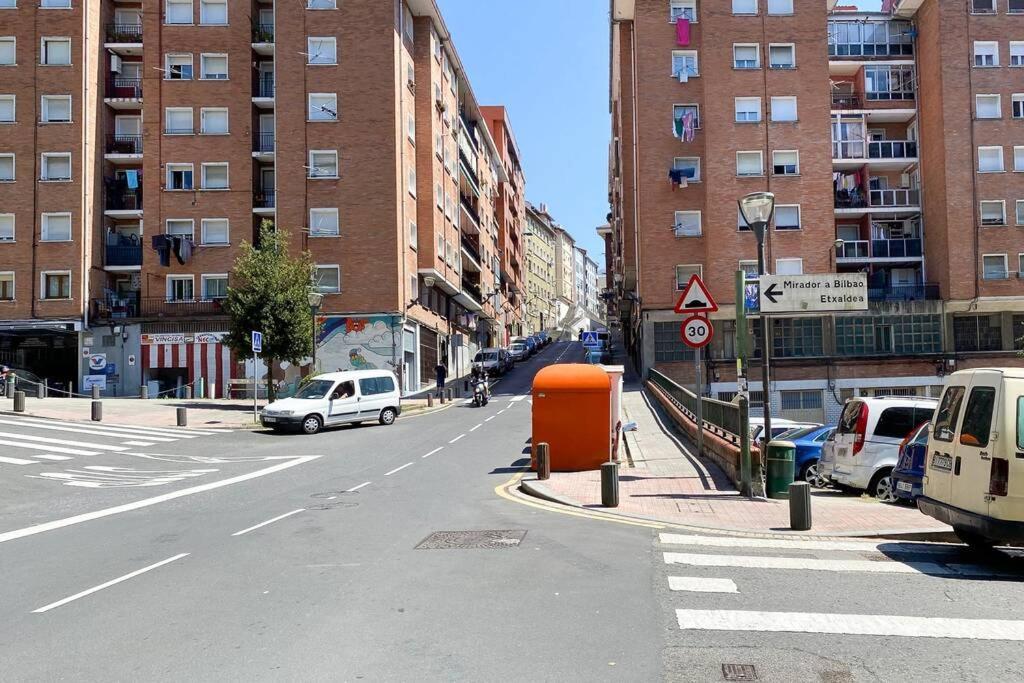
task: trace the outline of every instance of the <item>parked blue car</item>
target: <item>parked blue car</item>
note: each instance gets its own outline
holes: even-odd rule
[[[805,428],[780,438],[791,441],[796,445],[795,466],[796,481],[805,481],[817,487],[821,487],[826,484],[819,474],[817,467],[821,454],[822,445],[835,430],[835,426],[820,426],[816,427]]]
[[[915,429],[900,447],[897,464],[891,475],[893,491],[899,500],[913,503],[922,493],[922,481],[924,473],[930,427],[930,423],[924,423]]]

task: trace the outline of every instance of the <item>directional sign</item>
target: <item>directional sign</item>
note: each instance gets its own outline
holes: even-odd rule
[[[257,354],[262,352],[262,333],[257,331],[252,331],[251,334],[252,347],[252,351]]]
[[[596,347],[600,346],[600,339],[598,333],[595,331],[584,331],[582,334],[582,342],[585,347]]]
[[[698,316],[692,316],[683,322],[681,328],[681,336],[686,345],[695,349],[701,348],[709,344],[713,336],[713,327],[711,323],[708,319]]]
[[[760,310],[764,313],[789,313],[866,310],[868,306],[868,296],[867,277],[866,273],[798,275],[760,275]]]
[[[708,313],[718,311],[718,307],[710,293],[699,276],[694,273],[684,289],[674,309],[676,313],[683,314]]]

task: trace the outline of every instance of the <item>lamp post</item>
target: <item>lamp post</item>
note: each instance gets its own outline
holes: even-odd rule
[[[308,294],[307,299],[310,307],[312,323],[312,358],[311,375],[316,375],[316,360],[317,338],[317,314],[324,295],[312,289]]]
[[[745,221],[754,233],[757,242],[758,256],[758,275],[766,275],[765,252],[765,232],[774,212],[775,196],[769,192],[755,192],[747,195],[739,200],[739,209]],[[767,315],[762,312],[760,318],[762,333],[762,384],[765,445],[771,440],[770,368],[770,355],[772,345],[770,323]],[[742,301],[736,303],[742,306]]]
[[[832,271],[836,273],[838,265],[837,262],[839,251],[844,249],[845,241],[842,239],[836,239],[833,243],[833,247],[830,251],[830,255],[832,258]]]

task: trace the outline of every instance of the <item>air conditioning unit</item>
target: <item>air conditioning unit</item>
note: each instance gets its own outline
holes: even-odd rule
[[[111,54],[110,57],[110,71],[114,73],[120,73],[122,66],[122,59],[119,55]]]

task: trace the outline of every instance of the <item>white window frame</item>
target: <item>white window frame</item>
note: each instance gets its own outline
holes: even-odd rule
[[[754,16],[758,15],[759,7],[758,8],[759,0],[732,0],[731,7],[732,14],[742,16]],[[753,9],[752,11],[745,9],[752,5]]]
[[[689,183],[697,183],[701,182],[702,178],[701,157],[697,156],[692,157],[675,157],[673,160],[673,170],[678,170],[683,167],[678,162],[694,162],[695,174],[692,179],[687,179]]]
[[[192,80],[195,78],[194,67],[194,56],[190,53],[166,53],[164,61],[164,80]],[[185,60],[187,60],[187,65],[189,69],[189,74],[188,78],[182,77],[172,77],[173,66],[186,66]],[[172,64],[172,60],[180,60],[182,63],[178,65]]]
[[[331,93],[318,92],[316,93],[309,93],[307,97],[307,122],[336,122],[339,117],[339,112],[337,104],[337,92]],[[323,118],[313,118],[314,106],[314,99],[323,100],[329,103],[333,103],[333,107],[321,102],[316,105],[319,113],[323,114]],[[328,110],[332,110],[336,113],[332,117]]]
[[[1005,200],[981,200],[979,203],[979,214],[980,222],[983,227],[1001,227],[1007,225],[1007,221]],[[999,210],[1000,216],[998,223],[991,222],[985,223],[985,209],[997,206]]]
[[[763,117],[762,99],[759,97],[736,97],[734,100],[734,122],[739,123],[760,123]],[[745,118],[743,119],[739,118],[741,111],[741,104],[749,105],[756,102],[757,106],[755,119]],[[749,113],[750,110],[743,109],[744,114]]]
[[[775,176],[800,176],[800,159],[799,150],[772,150],[772,174]],[[795,155],[795,169],[793,173],[777,173],[775,167],[780,165],[777,161],[777,154],[791,154]],[[785,166],[789,164],[781,164]]]
[[[337,38],[332,36],[307,36],[307,49],[306,53],[307,59],[307,65],[313,66],[328,65],[338,65],[337,55]],[[321,56],[322,50],[314,47],[314,41],[324,41],[324,46],[333,45],[333,57],[331,61],[322,61]]]
[[[224,191],[230,189],[230,166],[229,162],[203,162],[201,165],[201,189],[205,191]],[[209,169],[215,167],[223,167],[225,174],[225,183],[223,187],[210,187],[208,184],[207,174]]]
[[[688,283],[690,277],[687,277],[685,282],[680,283],[679,276],[679,268],[696,269],[696,274],[703,279],[703,268],[702,264],[683,264],[676,264],[673,268],[673,275],[675,282],[675,291],[682,291]],[[578,288],[582,291],[582,286]]]
[[[1011,118],[1016,119],[1024,119],[1024,93],[1015,93],[1011,95]]]
[[[793,0],[767,0],[766,14],[770,16],[789,16],[794,14],[794,4]],[[783,8],[781,12],[777,7],[777,3],[788,3],[787,8],[789,9]],[[776,5],[776,9],[773,11],[773,5]]]
[[[790,69],[794,69],[797,67],[796,52],[796,43],[769,43],[767,55],[769,68],[776,69],[781,69],[785,70]],[[791,63],[788,65],[777,65],[772,62],[771,55],[772,48],[788,48],[791,56]]]
[[[759,276],[758,269],[758,260],[748,260],[742,259],[738,261],[738,270],[744,271],[744,280],[747,281],[757,280]],[[747,269],[752,266],[753,268],[753,273],[748,273]]]
[[[795,274],[803,274],[803,258],[795,257],[784,257],[776,259],[775,270],[776,274],[780,274],[779,269],[780,264],[785,263],[799,263],[800,267],[799,269],[799,273],[792,273]]]
[[[194,111],[192,107],[165,107],[164,116],[164,126],[163,135],[192,135],[195,133],[194,126]],[[188,129],[175,127],[173,128],[169,125],[173,116],[183,116],[187,113],[189,124]]]
[[[1024,146],[1013,146],[1013,172],[1024,172]]]
[[[200,0],[200,25],[225,26],[229,24],[229,9],[227,0]],[[205,10],[207,5],[223,5],[223,12],[224,20],[221,22],[215,22],[207,21],[205,17]]]
[[[229,281],[229,273],[214,273],[212,274],[201,274],[201,300],[206,301],[210,301],[225,298],[227,293],[225,289],[224,296],[211,297],[208,290],[208,282],[213,280],[222,281]]]
[[[17,38],[13,36],[0,36],[0,44],[4,44],[11,43],[11,53],[13,56],[14,61],[8,62],[0,62],[0,66],[17,66]]]
[[[773,122],[799,122],[798,100],[797,96],[772,96],[770,99],[770,120]],[[776,118],[777,108],[777,103],[781,104],[792,100],[793,108],[793,118]]]
[[[981,274],[983,280],[1003,280],[1008,279],[1009,275],[1007,254],[988,253],[990,254],[982,254],[982,265]],[[1001,273],[1004,275],[1001,277],[988,277],[986,267],[986,259],[994,259],[1002,259],[1002,266]]]
[[[418,227],[416,221],[410,221],[409,228],[409,245],[411,249],[415,251],[418,250]]]
[[[316,263],[314,269],[314,288],[317,292],[326,294],[337,293],[341,293],[341,284],[340,265],[336,264],[322,264]],[[321,270],[333,270],[337,272],[337,288],[326,288],[321,285],[319,275]]]
[[[697,12],[697,0],[670,0],[670,5],[669,22],[675,24],[678,18],[688,18],[691,23],[697,23],[699,18]]]
[[[45,152],[40,154],[40,180],[47,182],[70,182],[73,178],[73,165],[72,154],[69,152]],[[49,169],[51,159],[58,158],[67,159],[68,177],[51,177]]]
[[[10,178],[5,179],[0,177],[0,183],[11,183],[16,181],[16,173],[17,169],[16,164],[16,155],[13,153],[0,153],[0,160],[10,159],[11,170],[11,174]]]
[[[164,16],[163,20],[166,25],[193,25],[194,21],[194,8],[192,0],[165,0],[164,9]],[[170,21],[171,13],[168,8],[173,5],[183,6],[187,4],[188,6],[189,21]]]
[[[764,156],[762,150],[740,150],[736,152],[736,177],[764,177]],[[758,173],[745,173],[741,172],[741,165],[740,163],[741,155],[745,156],[749,156],[757,154],[759,171]]]
[[[11,243],[16,241],[16,215],[13,213],[0,213],[0,227],[9,222],[10,228],[9,234],[6,234],[0,229],[0,243]]]
[[[73,241],[73,224],[71,212],[45,212],[41,214],[40,233],[40,241],[47,242],[69,242]],[[58,238],[50,236],[50,221],[56,218],[66,219],[68,229],[66,238]]]
[[[309,209],[309,234],[311,238],[334,237],[340,236],[340,213],[338,208],[332,207],[321,207]],[[319,227],[322,218],[333,219],[333,230]]]
[[[228,218],[201,218],[201,244],[204,246],[230,246],[230,222]],[[224,241],[211,241],[208,237],[208,224],[213,223],[224,223]]]
[[[51,124],[64,124],[73,122],[72,95],[43,95],[40,99],[40,122]],[[62,101],[67,103],[68,119],[54,119],[50,118],[50,114],[51,102]]]
[[[11,283],[10,290],[10,297],[6,297],[0,296],[0,301],[16,301],[16,271],[0,271],[0,285],[7,280]],[[4,287],[0,286],[0,293]]]
[[[1002,118],[1001,100],[1001,94],[975,94],[975,118],[980,120],[983,119],[998,119]],[[986,108],[991,107],[994,103],[994,115],[983,115],[982,110],[983,103],[985,103]]]
[[[69,9],[72,7],[71,0],[41,0],[39,7],[41,9]]]
[[[733,68],[739,70],[756,70],[761,68],[761,51],[759,43],[733,43]],[[740,66],[736,50],[740,48],[752,48],[754,51],[754,64],[751,66]],[[751,60],[742,60],[745,62]]]
[[[8,124],[17,122],[17,96],[14,94],[0,94],[0,103],[9,103],[10,118],[0,118],[0,124]]]
[[[999,45],[997,41],[974,41],[973,46],[974,68],[994,68],[1000,66],[999,55]],[[985,57],[991,57],[992,63],[986,63],[978,64],[978,58],[983,57],[983,62],[988,61]],[[981,47],[981,52],[978,51]]]
[[[332,10],[337,8],[336,4],[336,0],[307,0],[306,5],[306,9],[315,11],[318,10]]]
[[[190,163],[182,163],[174,162],[165,164],[165,190],[170,191],[192,191],[196,189],[194,168],[194,164]],[[187,188],[172,188],[172,182],[173,173],[177,171],[187,171],[192,174],[192,180],[191,187]]]
[[[200,80],[229,80],[229,61],[227,53],[200,53]],[[207,70],[207,61],[214,58],[217,59],[223,58],[224,64],[224,68],[223,75],[210,75]]]
[[[40,38],[40,55],[39,66],[71,66],[73,63],[73,53],[72,38],[64,36],[45,36]],[[47,55],[47,44],[51,42],[60,42],[67,43],[68,58],[68,62],[55,62],[43,61],[44,56]]]
[[[39,300],[69,301],[73,299],[73,281],[72,270],[48,270],[40,272],[40,281]],[[48,297],[46,284],[47,276],[64,276],[66,275],[68,279],[68,296]]]
[[[308,178],[313,179],[338,179],[340,176],[340,164],[338,152],[335,148],[335,150],[310,150],[308,154]],[[335,175],[314,175],[317,165],[314,161],[314,157],[318,155],[324,155],[333,156],[335,168]]]
[[[200,110],[200,134],[205,135],[227,135],[230,131],[230,119],[229,108],[225,107],[202,107]],[[211,132],[207,129],[207,115],[211,113],[223,113],[225,125],[223,131]]]
[[[410,195],[415,198],[417,194],[417,190],[416,186],[417,182],[417,178],[415,166],[414,166],[409,169],[407,180],[407,190]]]
[[[1008,47],[1009,55],[1009,59],[1008,66],[1015,68],[1019,68],[1024,67],[1024,41],[1009,41]]]
[[[689,238],[702,236],[702,212],[699,210],[680,210],[674,212],[673,230],[675,237],[680,238],[687,237]],[[686,219],[696,217],[696,232],[687,232],[686,227],[681,227]]]
[[[775,231],[790,232],[802,230],[802,219],[801,204],[780,204],[775,207],[772,219]],[[797,223],[796,227],[790,227],[780,228],[777,220],[779,209],[791,209],[796,208],[797,218]]]
[[[679,78],[679,70],[676,69],[676,59],[677,57],[686,59],[688,78],[696,78],[700,76],[700,71],[699,54],[697,50],[677,50],[672,50],[670,66],[670,75],[674,78]],[[688,67],[691,59],[693,64],[692,70]]]
[[[1018,199],[1015,203],[1015,224],[1018,226],[1024,226],[1024,200]]]
[[[194,219],[176,218],[169,218],[164,220],[164,234],[182,236],[188,236],[188,238],[194,240],[195,236],[195,223]],[[179,232],[171,232],[170,227],[172,223],[179,224],[188,224],[189,228],[189,233]]]
[[[1001,173],[1005,171],[1005,167],[1003,155],[1003,146],[979,146],[977,153],[977,165],[978,173]],[[998,150],[998,154],[999,168],[987,170],[982,169],[982,165],[981,160],[983,151],[991,151],[994,150]]]
[[[977,9],[976,4],[979,0],[969,0],[970,4],[970,14],[993,14],[997,12],[996,4],[997,0],[987,0],[989,7],[984,9]]]
[[[167,275],[165,279],[165,302],[169,303],[186,302],[193,302],[197,300],[195,289],[195,276],[190,274],[176,274],[174,275]],[[173,298],[174,282],[187,282],[191,284],[191,298]]]

